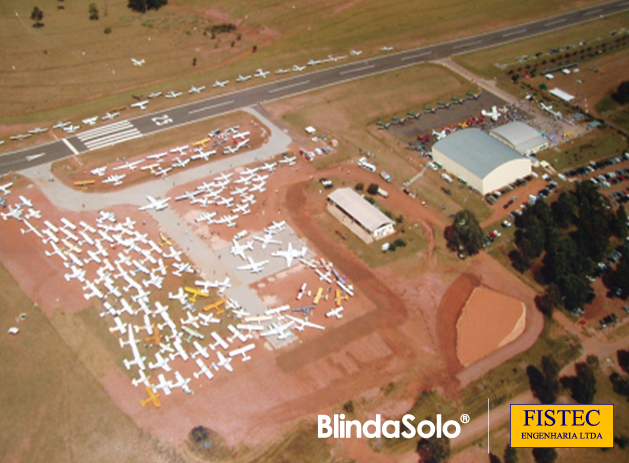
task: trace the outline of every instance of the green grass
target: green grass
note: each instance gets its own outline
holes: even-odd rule
[[[575,166],[585,165],[590,161],[609,157],[613,157],[623,153],[627,146],[627,140],[615,131],[610,129],[593,129],[590,133],[568,143],[563,145],[563,150],[559,151],[551,149],[538,154],[540,160],[546,160],[556,169],[560,172]]]
[[[540,64],[545,60],[549,64],[553,57],[548,54],[549,50],[555,48],[563,49],[570,44],[574,48],[582,41],[587,41],[586,49],[590,46],[595,46],[604,39],[608,41],[610,32],[625,27],[629,19],[629,11],[601,19],[528,39],[515,41],[504,45],[474,52],[455,56],[454,61],[473,72],[485,78],[490,78],[504,75],[508,69],[524,68],[535,63]],[[522,63],[517,62],[519,58],[526,55],[530,58]],[[533,56],[539,52],[545,53],[537,59]],[[581,50],[578,46],[575,50]]]

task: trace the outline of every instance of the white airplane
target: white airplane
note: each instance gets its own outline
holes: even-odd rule
[[[112,170],[120,170],[128,168],[130,170],[135,170],[138,165],[143,162],[144,162],[144,158],[133,162],[129,162],[127,159],[124,164],[121,165],[113,168]]]
[[[142,100],[144,101],[139,101],[131,104],[130,106],[133,108],[140,108],[141,110],[145,110],[149,102],[148,100]]]
[[[259,67],[254,75],[254,77],[259,77],[266,78],[269,73],[270,75],[270,71],[264,71],[260,68]]]
[[[9,189],[13,184],[13,182],[9,182],[9,183],[2,185],[0,185],[0,189],[2,193],[2,194],[6,195],[10,194],[10,190]]]
[[[272,163],[266,163],[258,169],[263,170],[265,170],[269,172],[273,172],[275,169],[277,165],[276,161]]]
[[[446,137],[446,131],[445,129],[440,132],[438,132],[433,129],[431,134],[435,136],[437,140],[441,140]]]
[[[251,211],[249,208],[248,204],[240,204],[230,211],[234,214],[247,215],[251,213]]]
[[[287,304],[276,308],[270,309],[265,310],[265,315],[275,315],[280,319],[284,317],[280,314],[283,312],[290,310],[290,305]]]
[[[171,394],[171,388],[173,387],[173,383],[171,381],[167,381],[162,373],[158,377],[159,381],[159,384],[155,385],[151,385],[151,386],[156,393],[158,389],[161,389],[164,393],[167,396]]]
[[[168,204],[167,204],[170,199],[169,197],[162,199],[157,200],[148,194],[146,197],[150,204],[140,207],[139,210],[143,210],[154,209],[155,211],[159,211],[167,208]]]
[[[152,285],[159,289],[162,289],[162,284],[164,280],[164,277],[160,277],[159,275],[155,274],[151,274],[151,278],[142,281],[143,284],[147,289],[149,285]]]
[[[173,343],[174,348],[175,346],[176,353],[170,355],[171,360],[173,360],[176,356],[180,356],[184,361],[187,361],[189,357],[187,353],[183,348],[181,344],[181,340],[180,339],[176,339]]]
[[[251,357],[246,355],[247,352],[254,349],[255,348],[255,344],[251,343],[251,344],[246,345],[241,348],[229,352],[229,356],[233,358],[234,357],[240,355],[242,355],[242,362],[247,361],[251,359]]]
[[[282,324],[272,324],[270,328],[260,334],[261,336],[266,337],[276,335],[279,340],[287,339],[290,335],[290,331],[289,328],[296,323],[292,320]]]
[[[32,201],[31,200],[20,195],[19,197],[20,201],[20,202],[18,205],[18,207],[25,206],[32,207],[33,205]]]
[[[190,161],[190,159],[187,159],[183,160],[178,157],[176,157],[173,161],[172,167],[184,168]]]
[[[127,325],[122,322],[119,316],[115,316],[114,319],[115,327],[109,328],[110,333],[119,332],[123,335],[126,333],[127,329]]]
[[[79,125],[69,125],[71,126],[64,127],[63,130],[64,131],[67,133],[74,133],[82,127]]]
[[[231,324],[227,326],[228,330],[231,332],[233,336],[229,338],[227,338],[228,342],[233,343],[234,339],[237,338],[243,343],[250,339],[252,337],[251,334],[245,335],[238,330],[238,329]]]
[[[249,331],[247,332],[250,333],[253,331],[263,331],[264,327],[262,325],[258,324],[238,324],[237,329]]]
[[[193,267],[192,267],[190,263],[184,263],[178,262],[173,264],[173,266],[177,269],[171,273],[176,276],[181,277],[184,272],[192,274],[196,272],[195,271]]]
[[[48,131],[48,128],[43,128],[37,127],[37,128],[29,130],[27,131],[31,134],[35,134],[44,133]]]
[[[63,129],[71,125],[71,123],[70,121],[66,122],[61,122],[61,121],[59,122],[53,126],[53,129]]]
[[[11,136],[10,139],[13,140],[17,140],[21,141],[32,136],[31,134],[17,134],[19,135]]]
[[[237,79],[235,80],[238,82],[244,82],[250,79],[251,79],[252,76],[250,75],[245,76],[239,75]]]
[[[149,381],[149,379],[145,374],[143,370],[139,370],[139,378],[133,379],[132,380],[132,384],[136,387],[141,383],[142,383],[147,387],[152,387]]]
[[[345,307],[341,306],[327,312],[325,315],[325,316],[329,318],[331,317],[335,317],[339,319],[343,317],[342,310],[343,312],[344,308]]]
[[[208,162],[210,156],[214,155],[218,151],[214,150],[209,151],[205,151],[201,150],[197,151],[197,153],[191,156],[191,160],[203,159]]]
[[[248,241],[246,244],[242,245],[238,243],[235,239],[232,239],[233,246],[231,247],[230,251],[232,255],[239,256],[244,260],[246,260],[245,251],[248,250],[253,250],[253,240]]]
[[[179,302],[184,306],[187,302],[187,296],[183,289],[183,288],[180,287],[178,292],[174,294],[171,292],[169,292],[168,296],[170,300],[179,300]]]
[[[148,95],[148,97],[152,99],[156,98],[162,95],[162,92],[153,92]]]
[[[494,121],[498,120],[500,116],[500,112],[498,110],[496,106],[492,106],[492,110],[490,111],[481,110],[481,114],[484,116],[489,117]]]
[[[288,69],[283,69],[281,68],[276,71],[275,70],[275,74],[281,74],[288,73],[292,70]]]
[[[131,58],[131,60],[135,67],[136,66],[141,66],[145,63],[145,59],[139,59]]]
[[[391,51],[395,48],[388,46],[384,46],[379,50],[384,51]]]
[[[358,51],[353,49],[350,51],[350,55],[355,56],[360,56],[358,55],[362,54],[362,50],[358,50]]]
[[[194,358],[199,355],[200,355],[207,359],[211,356],[210,355],[207,350],[207,348],[204,348],[197,340],[193,341],[193,344],[196,350],[196,352],[192,353],[190,357]]]
[[[231,207],[234,200],[234,198],[233,197],[227,198],[223,197],[219,197],[215,204],[218,206],[222,206]]]
[[[119,175],[111,175],[107,178],[102,181],[102,183],[112,183],[114,187],[120,185],[124,182],[121,181],[126,177],[126,174],[123,174]]]
[[[206,88],[205,86],[198,87],[192,86],[190,90],[189,91],[190,94],[194,93],[198,94]]]
[[[209,347],[214,351],[216,350],[216,346],[219,346],[226,350],[230,347],[229,346],[227,342],[220,337],[220,335],[215,332],[212,332],[211,335],[214,338],[215,342],[214,344],[209,344]]]
[[[195,222],[199,223],[200,222],[204,221],[210,224],[214,222],[213,217],[217,215],[217,212],[205,212],[195,219]]]
[[[237,270],[250,270],[252,274],[253,273],[258,273],[262,271],[264,266],[270,261],[264,261],[254,262],[252,258],[249,256],[247,256],[247,261],[248,260],[249,264],[243,266],[237,267]]]
[[[86,124],[91,126],[95,125],[99,118],[98,116],[93,116],[95,117],[92,117],[85,119],[82,120],[83,124]]]
[[[218,363],[212,363],[212,366],[218,371],[220,367],[223,367],[230,372],[233,372],[233,368],[231,365],[232,358],[226,358],[219,350],[216,355],[220,358]]]
[[[169,171],[172,170],[172,167],[164,168],[160,167],[155,171],[154,175],[157,177],[166,177]]]
[[[119,112],[114,112],[112,113],[106,112],[106,115],[102,117],[102,120],[112,120],[120,114]]]
[[[166,99],[167,98],[176,98],[182,95],[184,93],[180,92],[175,92],[172,90],[165,94]]]
[[[159,160],[164,157],[169,153],[165,152],[161,152],[163,153],[159,153],[150,155],[147,156],[147,159],[156,160],[160,161]]]
[[[285,316],[290,319],[295,321],[295,322],[299,325],[294,328],[298,331],[303,331],[306,327],[317,328],[315,329],[325,330],[325,327],[309,322],[307,319],[305,320],[294,317],[290,315]]]
[[[180,156],[182,156],[186,154],[184,153],[188,150],[189,146],[190,145],[183,145],[174,148],[169,151],[172,153],[178,152]]]
[[[315,66],[322,63],[322,60],[318,60],[310,59],[307,64],[307,65],[311,66]]]
[[[196,358],[195,361],[197,365],[200,369],[198,372],[194,372],[193,375],[197,380],[203,373],[208,379],[212,380],[214,376],[210,369],[208,368],[200,358]]]
[[[21,233],[24,234],[31,232],[32,232],[39,237],[39,238],[44,239],[43,235],[40,233],[38,229],[31,224],[29,223],[27,219],[24,219],[24,223],[27,225],[28,229],[29,230],[21,229]]]
[[[216,280],[213,283],[214,287],[218,289],[218,294],[223,294],[223,292],[227,289],[231,287],[230,280],[229,276],[228,278],[227,276],[223,282]]]
[[[198,329],[199,327],[198,320],[198,316],[193,316],[191,312],[189,310],[187,313],[187,319],[180,319],[180,324],[183,325],[191,325]]]
[[[171,246],[168,254],[166,253],[163,254],[164,258],[172,258],[178,262],[182,262],[180,257],[183,251],[177,251]]]
[[[248,190],[248,187],[244,186],[245,187],[237,188],[235,189],[230,192],[230,195],[233,196],[245,194]]]
[[[213,312],[207,315],[200,312],[198,316],[201,320],[200,324],[204,326],[208,326],[210,323],[217,324],[221,323],[221,320],[214,317],[214,313]]]
[[[268,233],[263,236],[264,237],[255,236],[252,238],[258,241],[262,242],[262,249],[266,249],[269,243],[270,244],[275,244],[282,245],[282,242],[277,240],[272,239],[272,235]]]
[[[223,81],[216,80],[213,86],[214,88],[219,87],[223,87],[229,83],[229,80]]]
[[[169,365],[169,361],[171,361],[167,358],[162,357],[162,356],[158,351],[155,355],[156,362],[152,363],[148,362],[148,367],[152,370],[154,370],[160,368],[167,372],[170,372],[172,368]]]
[[[284,257],[286,260],[287,268],[290,267],[294,258],[304,258],[308,249],[305,246],[300,250],[293,249],[291,241],[289,242],[288,247],[286,251],[282,250],[273,252],[270,254],[275,257]]]
[[[296,156],[294,156],[290,157],[285,155],[282,160],[278,161],[280,165],[281,164],[286,164],[290,166],[294,165],[296,162]]]
[[[131,365],[135,365],[141,370],[145,370],[144,360],[146,360],[146,357],[142,357],[139,352],[137,346],[137,341],[135,341],[133,334],[133,330],[129,328],[129,341],[125,344],[129,344],[132,350],[134,358],[132,361],[125,359],[123,361],[125,367],[128,371]],[[123,344],[121,340],[121,346]]]
[[[107,169],[107,166],[101,166],[103,167],[96,168],[90,171],[91,174],[94,175],[102,177]]]
[[[99,213],[99,217],[97,220],[97,222],[101,223],[106,221],[113,222],[115,223],[116,221],[115,213],[102,210],[100,210]]]
[[[306,69],[306,67],[305,65],[303,66],[294,65],[292,69],[294,71],[302,71]]]

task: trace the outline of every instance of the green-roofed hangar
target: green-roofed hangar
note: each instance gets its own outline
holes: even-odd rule
[[[433,160],[441,165],[444,169],[460,179],[466,181],[468,185],[477,190],[484,195],[502,188],[518,179],[531,174],[532,169],[530,160],[505,144],[479,129],[472,128],[457,131],[434,144],[432,154]]]

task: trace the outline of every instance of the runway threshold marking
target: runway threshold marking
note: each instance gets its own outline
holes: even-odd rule
[[[428,55],[433,53],[432,49],[431,51],[426,51],[421,53],[403,57],[399,60],[404,61],[417,58]]]
[[[376,66],[374,65],[366,65],[368,66],[359,67],[361,68],[352,69],[340,72],[339,75],[343,75],[361,71],[373,68]]]
[[[230,100],[225,102],[212,105],[194,110],[188,112],[189,114],[193,114],[199,112],[200,112],[227,105],[234,103],[235,100]]]
[[[74,153],[72,154],[78,155],[79,153],[79,152],[66,138],[62,138],[63,143]]]
[[[289,85],[282,87],[277,88],[275,89],[269,90],[269,93],[275,93],[284,90],[292,88],[298,86],[304,85],[309,83],[309,80],[305,80],[307,81],[304,81]]]

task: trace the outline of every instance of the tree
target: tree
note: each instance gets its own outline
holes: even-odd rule
[[[576,221],[577,205],[575,196],[567,192],[562,192],[559,196],[557,201],[552,204],[551,208],[556,225],[563,229],[566,229]]]
[[[355,187],[356,190],[358,191],[362,191],[364,188],[364,184],[362,182],[358,182]]]
[[[629,350],[622,350],[622,349],[617,351],[617,360],[620,367],[627,373],[629,373]]]
[[[367,191],[368,193],[372,195],[376,195],[378,193],[379,189],[379,188],[378,184],[372,183],[368,186]]]
[[[514,448],[507,444],[506,449],[505,447],[504,458],[503,456],[504,463],[516,463],[518,462],[518,458],[517,449]]]
[[[566,377],[562,378],[562,382],[570,389],[572,398],[581,404],[591,404],[596,393],[596,381],[594,369],[587,363],[582,362],[576,363],[576,369],[577,375],[572,377]]]
[[[157,10],[163,6],[167,5],[167,0],[128,0],[128,8],[132,9],[132,10],[137,12],[144,13],[152,9]]]
[[[529,380],[530,388],[536,398],[544,404],[551,404],[555,402],[559,393],[560,384],[558,378],[559,366],[552,356],[544,356],[542,359],[542,369],[541,371],[533,365],[529,365],[526,370]]]
[[[89,18],[91,20],[98,20],[99,18],[99,12],[95,3],[90,3],[89,8],[88,6]]]
[[[490,453],[489,458],[489,463],[501,463],[501,462],[500,458],[492,453]]]
[[[611,290],[618,291],[617,295],[625,301],[629,296],[629,256],[623,253],[615,269],[608,269],[603,276],[602,280],[606,287]]]
[[[431,438],[418,441],[416,450],[424,463],[445,463],[449,459],[451,452],[449,439],[445,438],[438,438],[433,436]]]
[[[612,93],[612,98],[617,102],[622,105],[629,103],[629,80],[621,83],[616,92]]]
[[[34,21],[33,27],[37,28],[41,28],[45,25],[41,22],[42,20],[44,15],[42,10],[41,10],[36,6],[35,6],[31,14],[30,19]]]
[[[462,252],[469,255],[473,255],[478,253],[482,247],[483,243],[483,232],[477,219],[472,211],[465,209],[456,213],[453,219],[453,224],[444,230],[444,236],[448,244],[448,248],[458,253]]]
[[[556,449],[552,448],[534,448],[532,452],[534,458],[536,463],[554,463],[557,458],[557,454]]]
[[[609,228],[613,235],[622,240],[624,240],[627,236],[628,227],[627,224],[628,217],[624,207],[620,206],[617,210],[610,222]]]
[[[191,433],[192,437],[195,442],[198,443],[207,439],[209,435],[208,430],[204,427],[202,426],[198,426],[192,429]]]

